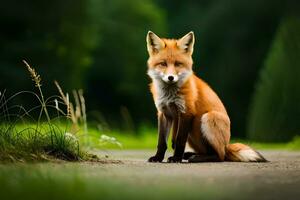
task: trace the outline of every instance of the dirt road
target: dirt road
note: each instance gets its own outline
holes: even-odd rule
[[[237,163],[232,162],[214,163],[199,163],[195,164],[183,163],[178,164],[170,163],[149,163],[145,161],[155,152],[146,150],[120,151],[95,152],[102,156],[106,154],[113,162],[58,162],[6,164],[0,164],[0,199],[42,200],[55,199],[78,200],[118,199],[139,200],[158,200],[219,199],[236,199],[240,200],[247,199],[251,200],[268,199],[272,200],[277,199],[300,199],[300,152],[276,151],[260,151],[270,162],[266,163]],[[121,164],[115,160],[122,160]]]
[[[184,198],[197,199],[204,197],[212,199],[300,199],[300,152],[276,151],[264,151],[260,152],[271,162],[265,163],[236,163],[232,162],[216,163],[201,163],[193,164],[183,163],[179,164],[159,163],[147,163],[146,160],[154,153],[153,151],[136,150],[132,151],[114,151],[100,152],[102,155],[107,154],[111,158],[123,160],[123,164],[108,164],[101,167],[105,170],[101,172],[102,176],[112,177],[116,180],[121,179],[130,185],[134,184],[138,185],[137,189],[141,186],[151,187],[158,190],[167,191],[173,196],[178,197],[178,199]],[[153,198],[157,197],[154,191]]]

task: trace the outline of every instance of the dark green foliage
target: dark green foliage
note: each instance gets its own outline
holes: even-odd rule
[[[52,81],[55,79],[59,80],[67,89],[71,89],[83,86],[83,75],[85,71],[91,63],[91,51],[94,47],[96,43],[95,28],[92,23],[91,16],[89,9],[88,1],[84,0],[76,0],[78,1],[66,0],[63,1],[57,0],[47,2],[30,0],[31,1],[22,2],[15,0],[3,2],[0,12],[0,22],[2,29],[0,36],[0,72],[1,76],[0,85],[1,89],[7,88],[9,93],[13,93],[19,90],[21,84],[23,89],[31,88],[26,78],[23,74],[22,59],[25,59],[37,66],[43,66],[39,70],[43,76]],[[46,88],[45,89],[49,95],[52,88]]]
[[[248,136],[252,139],[263,141],[287,141],[300,134],[300,125],[299,120],[300,112],[300,108],[299,104],[300,100],[300,46],[300,16],[291,16],[283,19],[263,68],[260,73],[260,78],[256,86],[256,91],[253,98],[253,103],[251,107],[248,128]]]
[[[147,64],[146,35],[148,30],[152,30],[165,37],[166,22],[162,10],[157,7],[151,0],[114,0],[112,1],[96,1],[95,5],[96,15],[98,20],[100,40],[99,45],[93,53],[94,62],[88,74],[88,79],[87,96],[90,107],[99,111],[110,121],[119,121],[117,125],[122,125],[129,120],[124,118],[132,117],[135,123],[147,119],[155,119],[155,108],[148,87],[149,82],[146,74],[147,68]],[[124,114],[124,110],[129,111]],[[130,127],[129,125],[124,125]]]

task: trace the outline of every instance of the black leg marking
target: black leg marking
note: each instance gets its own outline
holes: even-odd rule
[[[168,137],[170,130],[172,122],[172,121],[162,114],[161,113],[158,117],[158,122],[159,134],[158,141],[157,150],[156,154],[148,159],[148,162],[162,162],[164,158],[166,150],[167,150],[167,143]]]
[[[185,147],[187,141],[188,135],[191,130],[192,126],[192,117],[188,116],[184,116],[182,113],[179,117],[178,122],[178,130],[175,145],[174,155],[168,158],[168,162],[181,162],[182,160]]]
[[[184,160],[187,160],[191,157],[197,154],[194,152],[184,152],[183,157]]]
[[[192,163],[207,162],[219,162],[221,161],[217,155],[195,155],[191,156],[188,160],[188,162]]]

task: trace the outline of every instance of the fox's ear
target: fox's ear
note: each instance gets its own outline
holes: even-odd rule
[[[146,38],[147,43],[147,47],[149,55],[151,55],[155,53],[157,53],[166,46],[165,45],[165,44],[162,39],[160,39],[157,35],[150,31],[149,30]]]
[[[194,43],[195,39],[194,37],[194,33],[192,31],[190,32],[178,40],[177,45],[179,48],[190,54],[194,53],[193,52]]]

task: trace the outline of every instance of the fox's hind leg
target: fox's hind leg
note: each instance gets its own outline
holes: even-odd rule
[[[192,130],[188,137],[188,142],[190,149],[191,147],[194,153],[195,151],[195,154],[203,154],[203,155],[207,154],[207,145],[204,140],[203,136],[201,132],[201,116],[198,116],[194,118]]]
[[[184,153],[183,159],[187,160],[190,162],[204,162],[204,156],[208,155],[210,153],[211,147],[209,149],[206,141],[205,143],[205,138],[203,138],[203,136],[201,132],[201,116],[199,116],[194,118],[192,131],[191,132],[188,138],[188,143],[190,148],[192,148],[193,152],[188,151]]]
[[[219,161],[224,161],[225,157],[225,148],[228,143],[229,143],[230,137],[230,121],[228,116],[227,115],[220,112],[213,111],[211,112],[205,113],[201,118],[201,132],[203,136],[203,137],[215,151],[216,152],[219,159]],[[208,157],[205,159],[211,159],[211,161],[215,161],[213,157]]]

